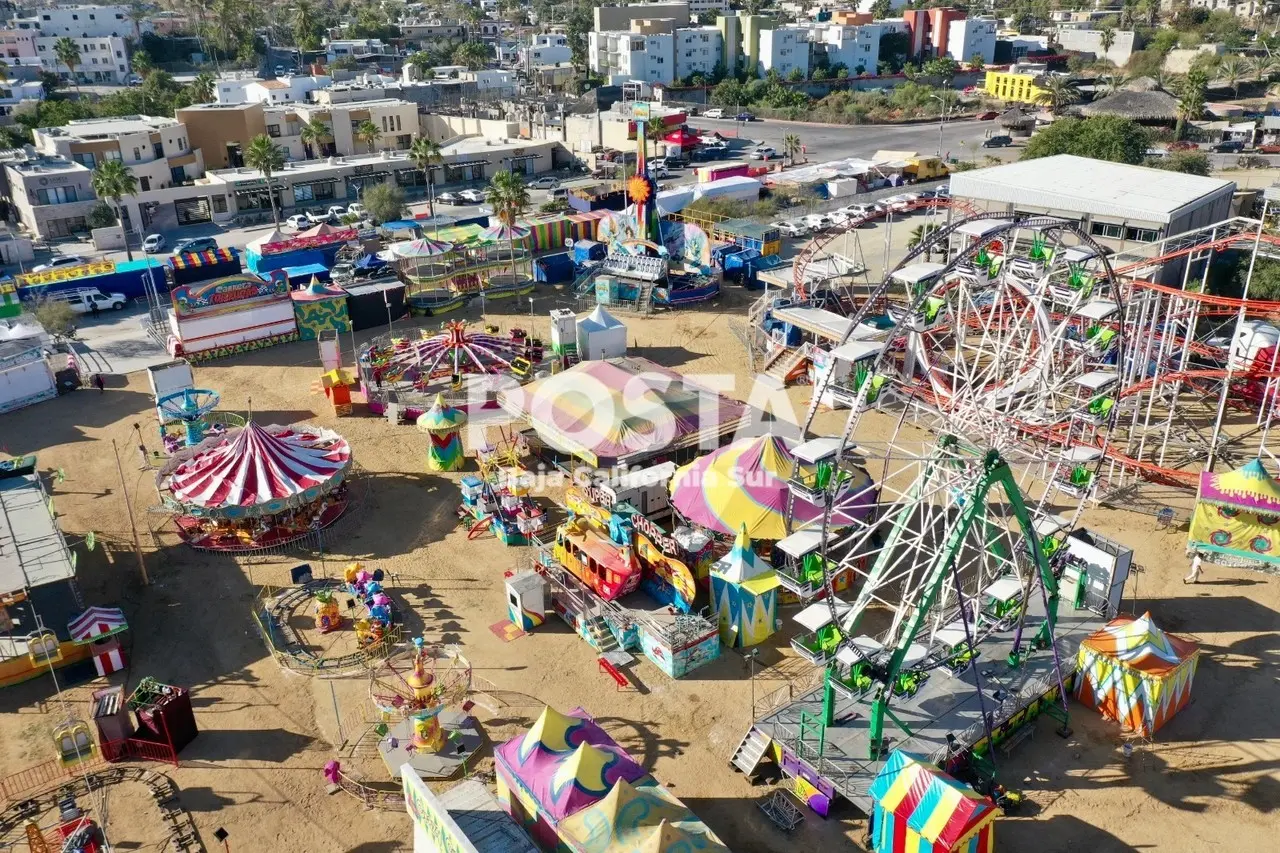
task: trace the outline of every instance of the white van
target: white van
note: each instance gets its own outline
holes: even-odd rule
[[[111,310],[116,311],[123,310],[127,303],[127,297],[121,293],[104,294],[96,288],[81,288],[73,290],[61,291],[49,294],[47,298],[52,301],[62,301],[67,303],[76,314],[91,314],[95,305],[99,311]]]

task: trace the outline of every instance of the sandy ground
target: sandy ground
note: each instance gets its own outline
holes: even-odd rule
[[[237,560],[185,550],[165,530],[163,517],[146,511],[157,501],[150,473],[138,470],[136,423],[149,447],[156,441],[144,376],[136,374],[116,380],[105,394],[83,391],[0,418],[0,442],[10,453],[39,452],[41,469],[65,471],[55,502],[62,524],[73,540],[94,529],[107,547],[80,559],[87,599],[122,605],[131,623],[129,687],[146,675],[192,688],[201,733],[171,773],[207,844],[222,826],[234,850],[391,852],[411,847],[409,820],[401,813],[368,811],[346,794],[327,795],[320,768],[332,757],[373,783],[388,779],[360,736],[367,686],[361,678],[328,683],[284,672],[266,652],[250,623],[250,608],[260,584],[287,584],[289,559]],[[424,472],[425,436],[371,417],[336,419],[312,386],[319,373],[314,344],[296,343],[198,367],[198,384],[222,391],[225,409],[252,412],[261,423],[308,421],[339,429],[353,444],[366,500],[327,542],[328,554],[312,563],[318,574],[336,575],[354,558],[393,575],[392,591],[409,610],[409,626],[432,640],[459,643],[490,690],[497,713],[479,712],[491,737],[500,741],[527,724],[545,702],[565,710],[581,705],[739,852],[826,849],[861,837],[865,822],[845,811],[826,822],[812,815],[789,837],[772,828],[754,805],[768,789],[749,786],[727,761],[749,723],[752,697],[810,678],[813,669],[789,651],[790,626],[763,646],[754,682],[739,655],[728,650],[716,664],[674,682],[643,661],[631,669],[634,688],[621,692],[596,667],[592,650],[555,619],[533,635],[504,644],[487,627],[504,618],[502,574],[528,557],[489,538],[470,542],[455,528],[456,476]],[[1280,641],[1280,579],[1243,571],[1211,568],[1201,586],[1182,585],[1184,532],[1157,529],[1151,517],[1103,507],[1087,514],[1086,523],[1134,547],[1141,567],[1126,589],[1125,609],[1151,611],[1163,626],[1197,638],[1205,647],[1190,707],[1126,762],[1116,727],[1076,706],[1073,738],[1055,738],[1048,722],[1008,760],[1005,779],[1026,789],[1031,803],[1022,816],[1003,820],[997,834],[1003,851],[1270,850],[1280,798],[1280,730],[1273,723],[1279,696],[1274,673]],[[748,391],[744,353],[727,321],[744,313],[746,296],[736,290],[705,310],[629,322],[635,352],[690,373],[732,373],[739,397]],[[14,769],[54,756],[47,729],[66,712],[85,714],[87,686],[55,695],[45,678],[0,693],[0,762]],[[119,849],[161,850],[152,803],[120,792],[107,795],[108,832]],[[141,586],[111,442],[118,445],[152,583]],[[858,437],[883,439],[893,430],[890,418],[867,416]],[[504,316],[490,311],[489,321],[530,326],[528,313]],[[844,418],[825,413],[816,424],[820,432],[836,431]],[[534,329],[546,332],[545,309],[540,304]],[[799,405],[808,389],[795,387],[788,396]],[[471,770],[485,774],[492,760],[483,757]]]

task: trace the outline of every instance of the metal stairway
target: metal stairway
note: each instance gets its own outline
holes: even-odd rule
[[[765,366],[764,373],[776,379],[785,385],[788,376],[810,355],[811,346],[808,342],[794,349],[780,350]]]
[[[770,738],[752,726],[748,731],[736,749],[730,761],[731,765],[744,774],[752,782],[766,754],[770,743]]]

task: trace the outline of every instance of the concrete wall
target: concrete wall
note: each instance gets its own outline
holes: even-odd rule
[[[685,26],[691,21],[688,3],[661,3],[604,7],[597,6],[594,10],[594,31],[598,32],[629,29],[631,21],[637,19],[674,19],[676,26]]]
[[[1118,66],[1125,66],[1135,49],[1135,33],[1131,31],[1117,31],[1113,33],[1115,39],[1110,49],[1104,53],[1101,42],[1102,34],[1100,30],[1093,30],[1070,28],[1061,28],[1058,33],[1058,42],[1063,49],[1068,51],[1092,54],[1096,57],[1104,57]]]
[[[440,143],[457,136],[478,135],[491,139],[504,138],[517,138],[520,134],[520,124],[515,122],[487,119],[429,114],[418,115],[420,133]]]

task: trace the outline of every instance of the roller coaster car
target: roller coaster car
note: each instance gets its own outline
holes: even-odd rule
[[[525,358],[521,357],[515,357],[511,363],[511,371],[517,377],[523,379],[528,377],[533,366],[532,362]]]

